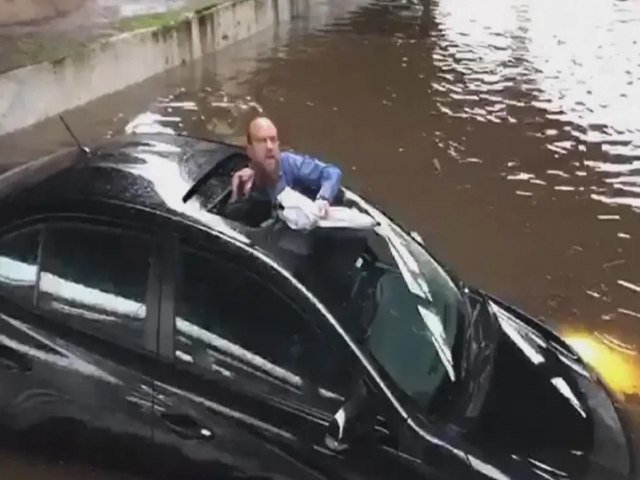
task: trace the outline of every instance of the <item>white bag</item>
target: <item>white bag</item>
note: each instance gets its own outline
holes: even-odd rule
[[[277,198],[283,209],[278,212],[279,217],[291,228],[295,230],[310,230],[318,226],[324,228],[341,228],[364,229],[373,229],[377,223],[373,218],[353,208],[334,206],[329,207],[327,216],[321,219],[316,203],[312,200],[300,193],[288,187],[286,187],[278,196]]]

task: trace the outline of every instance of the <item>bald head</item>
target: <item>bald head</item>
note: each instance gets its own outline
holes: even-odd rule
[[[259,139],[267,135],[273,136],[277,139],[277,129],[272,121],[268,117],[260,116],[253,119],[248,125],[246,133],[247,143],[249,145],[251,145],[256,137]]]
[[[253,119],[249,124],[247,130],[247,153],[251,160],[252,166],[255,170],[260,171],[273,179],[277,179],[279,174],[280,160],[279,142],[277,129],[272,121],[268,117],[261,116]]]

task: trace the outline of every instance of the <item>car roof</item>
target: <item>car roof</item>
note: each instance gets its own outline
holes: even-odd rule
[[[208,207],[215,198],[225,192],[230,186],[232,172],[246,165],[249,160],[243,146],[189,136],[161,133],[127,135],[113,138],[93,147],[88,155],[77,147],[64,150],[11,170],[0,176],[0,225],[5,212],[23,207],[37,211],[42,207],[74,201],[98,201],[130,206],[197,226],[233,243],[242,245],[292,276],[291,259],[306,251],[307,240],[311,241],[304,232],[290,232],[286,241],[281,238],[282,232],[274,232],[268,228],[254,228],[209,212]],[[292,242],[296,244],[296,248],[282,248],[282,243]],[[346,194],[356,195],[344,187]]]
[[[314,297],[318,292],[295,274],[295,259],[308,254],[307,233],[285,229],[253,228],[208,212],[207,207],[212,192],[224,192],[230,185],[231,172],[245,164],[248,160],[241,146],[192,137],[163,133],[159,134],[139,134],[115,138],[94,147],[88,155],[78,148],[70,148],[11,170],[0,176],[0,225],[4,214],[23,207],[37,211],[42,207],[74,201],[94,200],[131,206],[193,224],[248,250],[296,281]],[[204,191],[191,195],[199,184]]]
[[[8,171],[0,176],[0,215],[21,206],[34,209],[69,200],[94,200],[132,206],[198,226],[267,256],[281,268],[291,273],[288,263],[289,257],[278,244],[277,236],[263,228],[253,228],[209,212],[207,208],[213,199],[229,189],[232,172],[247,164],[248,159],[242,146],[190,136],[162,133],[123,135],[107,140],[91,149],[89,155],[75,146]],[[393,221],[367,200],[343,187],[345,194],[379,222]],[[291,236],[304,243],[304,232],[293,232]]]
[[[94,147],[88,155],[77,148],[64,150],[11,170],[0,176],[0,202],[9,197],[14,202],[32,205],[45,201],[73,199],[100,200],[120,203],[173,216],[185,221],[199,223],[224,233],[244,233],[245,226],[208,213],[193,191],[205,184],[208,195],[222,194],[229,187],[231,173],[246,163],[248,159],[242,146],[188,136],[161,133],[120,136],[106,141]]]

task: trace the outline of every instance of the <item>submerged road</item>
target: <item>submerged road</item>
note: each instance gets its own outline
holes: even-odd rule
[[[640,426],[640,248],[640,12],[632,2],[601,0],[563,4],[546,0],[442,0],[421,4],[409,2],[345,2],[328,0],[313,16],[262,34],[188,67],[180,68],[66,115],[80,137],[90,142],[126,131],[168,130],[241,141],[246,118],[262,110],[278,123],[282,140],[290,146],[340,164],[345,172],[345,180],[422,234],[433,251],[468,281],[517,304],[556,327],[603,374]],[[70,142],[59,122],[49,121],[11,137],[0,138],[0,150],[14,164]]]

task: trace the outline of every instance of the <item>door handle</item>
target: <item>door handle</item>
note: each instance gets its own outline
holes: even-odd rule
[[[189,440],[209,440],[214,438],[213,432],[199,424],[192,416],[184,414],[172,413],[161,413],[160,417],[168,428],[181,438]]]
[[[0,369],[6,370],[14,372],[28,372],[32,370],[32,362],[29,357],[8,346],[0,344]]]

